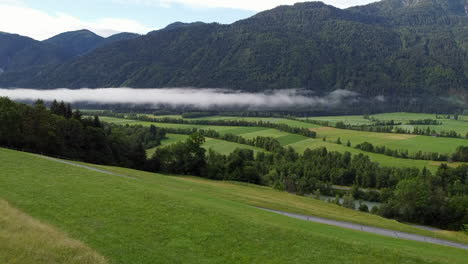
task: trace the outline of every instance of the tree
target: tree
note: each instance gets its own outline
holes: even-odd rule
[[[359,208],[359,211],[365,212],[369,212],[369,208],[368,207],[365,203],[360,202],[359,206],[358,210]]]
[[[344,207],[352,209],[355,209],[355,201],[350,192],[347,192],[349,193],[344,196],[343,205]]]
[[[93,126],[98,128],[102,127],[102,126],[99,118],[96,114],[93,119]]]

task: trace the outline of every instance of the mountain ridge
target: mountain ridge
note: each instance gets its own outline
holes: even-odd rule
[[[259,91],[271,89],[302,88],[323,94],[336,90],[350,90],[369,97],[382,95],[391,98],[437,98],[455,96],[464,100],[468,98],[468,17],[451,7],[462,7],[466,0],[423,0],[419,1],[385,0],[374,4],[341,9],[319,2],[298,3],[291,6],[280,6],[228,25],[197,23],[188,24],[178,23],[170,25],[166,28],[126,41],[113,43],[65,63],[52,65],[31,71],[4,72],[0,77],[0,85],[4,87],[50,88],[63,87],[75,88],[120,87],[151,88],[166,87],[215,87],[248,91]],[[444,2],[447,8],[438,9]]]
[[[88,30],[81,30],[65,32],[52,37],[43,41],[39,41],[29,37],[24,36],[14,33],[0,32],[0,73],[4,72],[22,70],[30,68],[36,68],[43,66],[52,65],[62,63],[76,57],[87,53],[95,49],[112,43],[118,41],[126,40],[135,38],[140,35],[132,33],[119,33],[106,38],[100,36]]]

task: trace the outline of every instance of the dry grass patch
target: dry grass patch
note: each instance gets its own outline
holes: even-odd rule
[[[0,199],[0,263],[5,264],[23,264],[25,263],[36,264],[103,264],[107,263],[106,259],[93,250],[79,242],[56,230],[52,227],[42,223],[25,214],[9,205],[6,201]]]

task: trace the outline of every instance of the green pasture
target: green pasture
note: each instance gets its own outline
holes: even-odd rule
[[[236,149],[249,149],[254,151],[254,153],[265,151],[265,150],[248,145],[241,144],[227,141],[210,138],[205,138],[206,142],[201,146],[207,150],[211,149],[216,152],[227,155],[231,153]],[[188,137],[188,135],[174,134],[167,134],[166,139],[162,140],[161,145],[157,147],[147,150],[147,156],[150,157],[152,156],[158,147],[170,145],[174,143],[186,140]]]
[[[459,115],[459,120],[449,119],[437,119],[442,125],[409,125],[407,124],[409,120],[413,120],[436,119],[436,116],[435,114],[413,113],[385,113],[383,114],[378,114],[370,116],[380,120],[387,121],[393,120],[396,122],[400,122],[403,124],[399,127],[412,131],[416,127],[423,129],[427,129],[427,127],[437,132],[446,131],[455,131],[463,136],[465,136],[468,132],[468,117]],[[357,115],[353,116],[336,116],[314,117],[300,118],[302,119],[319,120],[324,121],[328,121],[332,124],[336,124],[338,122],[343,122],[347,124],[356,125],[362,125],[371,124],[371,121],[367,119],[364,119],[362,115]],[[438,115],[441,117],[447,115]]]
[[[356,115],[352,116],[335,116],[311,117],[301,118],[299,119],[306,120],[312,120],[327,121],[331,123],[332,125],[337,123],[338,122],[344,122],[345,124],[356,125],[364,125],[369,124],[372,122],[370,120],[366,119],[364,119],[362,115]]]
[[[0,149],[0,169],[2,173],[0,180],[0,197],[32,217],[53,226],[97,251],[112,263],[321,263],[466,263],[468,251],[454,248],[386,237],[295,219],[261,210],[253,206],[259,206],[344,220],[466,242],[466,235],[450,232],[433,232],[420,229],[394,221],[348,209],[309,198],[297,196],[258,186],[225,182],[217,182],[191,177],[172,177],[126,169],[98,166],[136,178],[125,178],[101,173],[41,158],[30,154]]]
[[[468,139],[437,137],[390,133],[382,133],[359,131],[325,127],[323,128],[314,129],[321,138],[325,137],[329,141],[335,142],[339,138],[345,144],[349,140],[353,146],[366,141],[377,146],[384,146],[398,150],[408,150],[410,154],[418,151],[427,152],[436,152],[440,153],[451,154],[455,152],[458,146],[468,145]]]
[[[364,132],[349,130],[342,130],[331,128],[317,128],[319,138],[313,139],[294,134],[292,134],[273,129],[257,127],[237,127],[188,125],[182,124],[158,123],[144,122],[113,118],[109,119],[103,118],[104,121],[133,125],[137,124],[146,126],[155,125],[159,127],[176,127],[193,128],[212,129],[224,133],[230,133],[248,138],[253,138],[256,136],[270,136],[276,138],[284,146],[290,146],[301,153],[308,148],[312,149],[320,147],[325,147],[329,150],[343,152],[348,151],[354,154],[361,154],[368,155],[372,161],[377,162],[383,166],[402,167],[416,167],[421,169],[425,167],[434,172],[440,164],[439,162],[420,160],[402,159],[374,153],[366,152],[350,147],[346,147],[346,139],[355,136],[354,140],[350,140],[353,146],[364,141],[368,141],[373,138],[357,137]],[[375,137],[379,137],[385,134],[380,133],[368,133]],[[333,143],[339,137],[341,137],[342,145]],[[388,134],[391,136],[408,136],[412,137],[412,135]],[[322,137],[327,136],[327,142],[323,142]],[[333,134],[333,131],[338,131],[343,134]],[[424,138],[432,138],[430,137],[421,137]],[[454,166],[459,164],[452,164]],[[398,142],[396,139],[394,142]]]

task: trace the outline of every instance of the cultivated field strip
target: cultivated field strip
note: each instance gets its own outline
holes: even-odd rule
[[[367,155],[374,161],[379,163],[384,166],[412,167],[416,167],[421,169],[425,167],[435,172],[440,163],[426,160],[416,160],[397,158],[380,154],[373,153],[362,151],[352,147],[348,147],[342,144],[336,144],[328,141],[323,141],[321,137],[323,132],[318,132],[318,138],[314,139],[273,129],[261,127],[239,127],[225,126],[203,125],[182,124],[162,123],[147,122],[108,117],[101,117],[101,121],[122,124],[150,126],[154,125],[158,127],[175,128],[190,128],[209,129],[214,130],[222,134],[226,134],[230,133],[236,135],[248,138],[252,138],[256,136],[269,136],[277,139],[283,146],[292,147],[298,152],[302,152],[308,148],[313,149],[322,147],[326,147],[330,151],[334,151],[343,152],[348,151],[355,155],[362,154]],[[284,122],[288,124],[293,121],[297,127],[301,124],[310,125],[306,123],[297,121],[285,119],[274,119],[278,122]],[[252,118],[247,119],[251,121],[258,119]],[[266,120],[265,117],[260,120]],[[315,125],[313,127],[319,127]],[[346,143],[343,139],[342,141]]]

